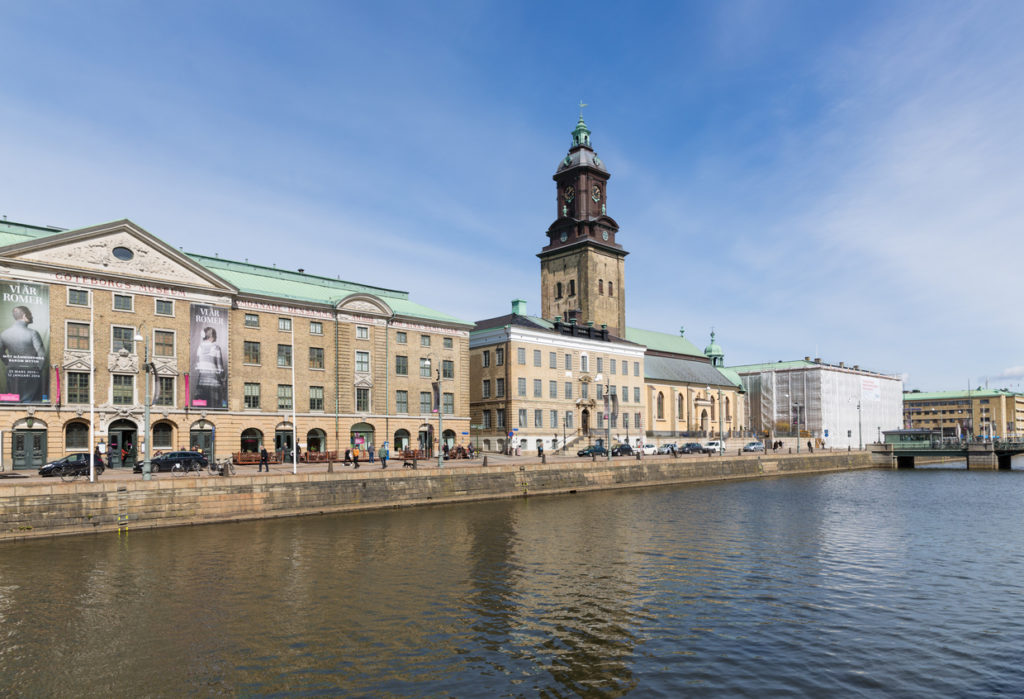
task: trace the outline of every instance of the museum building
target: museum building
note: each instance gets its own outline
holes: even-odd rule
[[[387,442],[393,453],[408,448],[425,457],[437,452],[439,422],[443,422],[442,444],[466,443],[469,429],[469,323],[410,301],[408,293],[311,274],[180,252],[127,219],[73,231],[0,221],[0,396],[0,469],[32,469],[65,454],[91,451],[93,437],[116,467],[143,457],[145,404],[149,401],[152,452],[197,448],[218,458],[260,451],[288,453],[297,441],[304,459]]]

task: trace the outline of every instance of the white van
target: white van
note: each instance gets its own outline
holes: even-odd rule
[[[704,453],[724,453],[724,443],[720,440],[712,440],[705,442],[703,449]]]

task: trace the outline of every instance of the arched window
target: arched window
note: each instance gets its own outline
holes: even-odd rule
[[[89,447],[89,428],[87,424],[82,422],[72,422],[67,425],[66,430],[66,451],[79,450],[87,450]]]
[[[664,419],[664,394],[659,391],[657,399],[657,419],[661,420]]]
[[[599,287],[599,294],[603,295],[604,291],[604,284],[603,280],[599,280],[598,289]]]
[[[679,393],[677,400],[677,419],[682,419],[684,412],[684,404],[683,395]]]
[[[608,295],[611,296],[613,295],[613,284],[610,280],[607,287],[608,289]]]
[[[558,299],[562,298],[563,292],[563,287],[562,282],[557,282],[555,286],[555,298]]]
[[[716,410],[715,400],[714,396],[710,396],[710,408],[711,406],[710,415],[710,419],[714,420],[716,416],[715,415],[715,408]]]
[[[153,448],[158,449],[173,449],[173,429],[171,424],[167,422],[157,422],[152,427]]]
[[[568,285],[568,296],[570,297],[575,296],[576,291],[575,290],[575,280],[569,280]]]

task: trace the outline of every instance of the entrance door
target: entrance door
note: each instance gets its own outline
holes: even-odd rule
[[[290,461],[293,447],[293,432],[290,430],[284,430],[278,429],[275,433],[275,450],[283,453],[285,459]]]
[[[206,455],[212,457],[213,443],[213,430],[191,429],[189,439],[189,448],[194,450],[196,446]]]
[[[590,413],[588,409],[584,409],[581,414],[581,434],[584,436],[589,436],[589,425]]]
[[[126,420],[118,420],[111,425],[108,431],[108,463],[111,468],[120,467],[133,468],[137,454],[137,429],[134,423]],[[122,455],[123,450],[127,451],[127,455]]]
[[[37,470],[46,462],[46,430],[15,430],[12,434],[13,469]]]

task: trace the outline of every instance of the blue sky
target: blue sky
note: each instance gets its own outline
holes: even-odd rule
[[[36,2],[0,2],[0,213],[12,220],[74,228],[126,217],[185,251],[225,256],[407,290],[414,300],[469,320],[501,315],[518,296],[539,313],[539,252],[556,211],[553,172],[568,148],[581,97],[596,149],[612,173],[606,202],[626,248],[627,322],[634,326],[685,334],[702,348],[713,326],[730,365],[814,356],[905,376],[908,388],[939,390],[982,384],[1019,388],[1024,381],[1024,324],[1019,320],[1020,261],[1024,259],[1024,2],[743,2],[684,3],[424,2]]]

